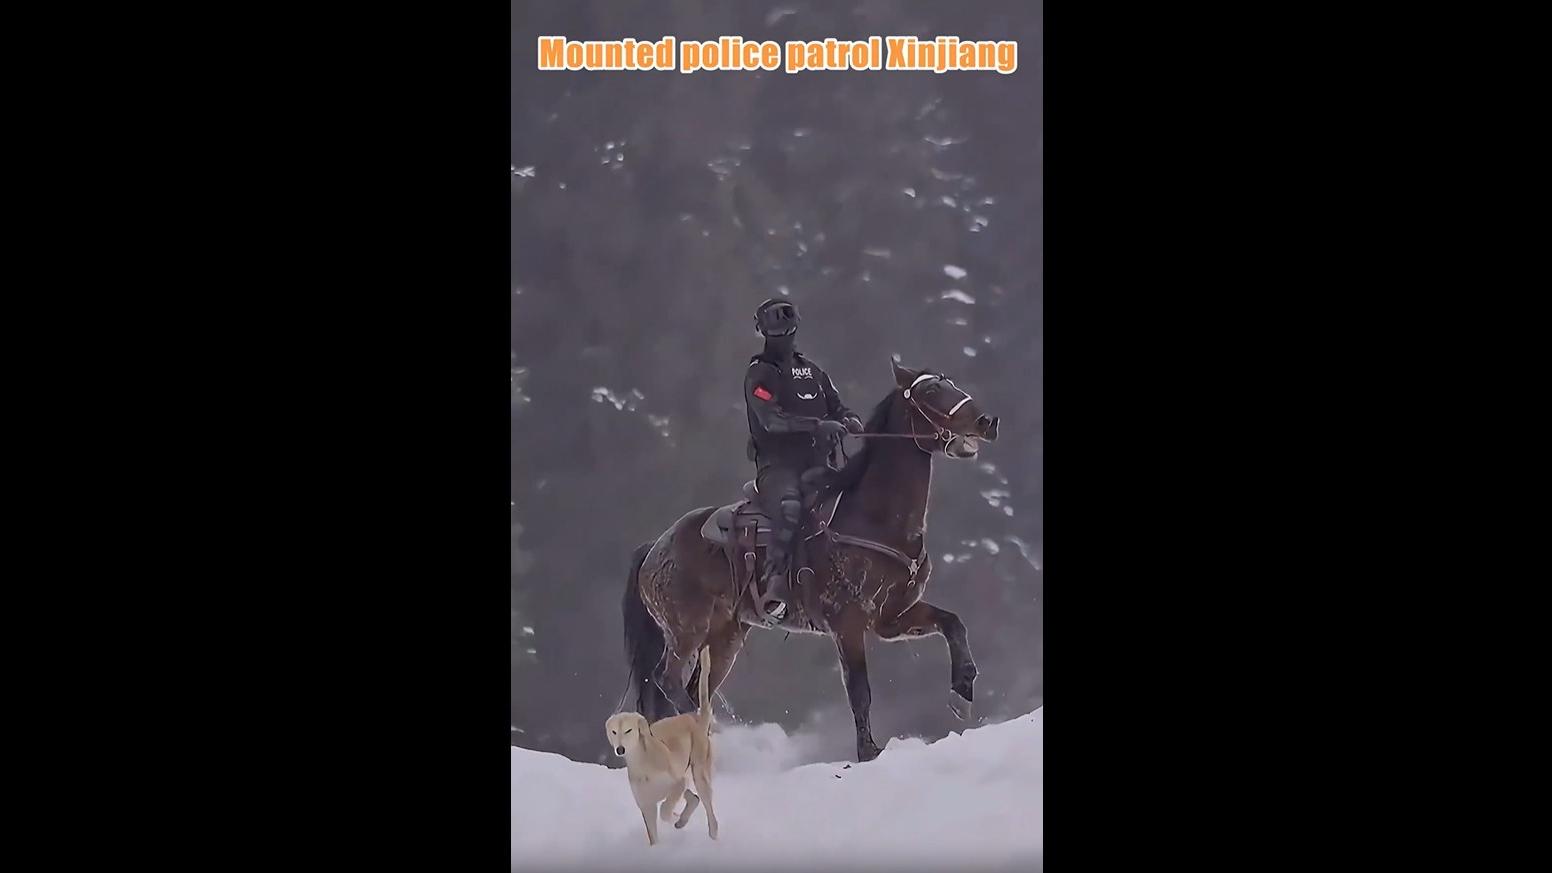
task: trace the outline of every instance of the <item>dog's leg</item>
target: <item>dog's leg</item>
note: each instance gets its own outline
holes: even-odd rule
[[[686,789],[683,793],[686,803],[684,810],[680,813],[678,818],[674,825],[676,829],[681,829],[687,825],[689,819],[699,804],[699,797],[692,791]]]
[[[640,809],[647,832],[649,846],[655,846],[657,842],[657,821],[654,814],[655,810],[655,804],[650,803],[640,806]]]
[[[701,748],[698,756],[692,744],[692,763],[691,768],[694,784],[700,800],[705,805],[708,822],[708,835],[715,840],[718,834],[718,824],[715,814],[712,800],[711,773],[712,766],[709,738],[702,738],[699,744]],[[688,807],[683,819],[687,820],[689,812],[694,807]]]
[[[648,790],[646,784],[638,785],[633,783],[631,787],[633,796],[642,816],[647,832],[649,846],[655,846],[657,842],[657,822],[656,818],[657,806],[656,799],[648,794]]]
[[[681,795],[685,793],[685,781],[682,777],[674,783],[667,795],[660,803],[660,816],[662,821],[668,821],[674,818],[673,810],[680,799]]]

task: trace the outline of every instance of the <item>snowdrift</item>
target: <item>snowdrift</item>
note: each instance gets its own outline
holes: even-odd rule
[[[573,870],[620,871],[803,871],[1039,870],[1043,843],[1043,714],[1040,709],[1018,719],[968,730],[929,744],[917,739],[891,739],[879,759],[863,764],[847,762],[787,766],[777,726],[719,726],[714,797],[720,828],[717,841],[708,838],[704,810],[698,810],[682,831],[662,823],[657,847],[648,847],[643,823],[627,788],[625,771],[516,747],[511,750],[512,867],[524,873]]]

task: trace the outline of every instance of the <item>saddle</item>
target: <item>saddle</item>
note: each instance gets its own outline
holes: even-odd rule
[[[752,544],[758,547],[768,546],[771,531],[769,517],[758,507],[756,482],[752,480],[745,483],[742,489],[743,499],[723,506],[713,511],[701,528],[701,535],[709,542],[725,546],[732,544],[738,539],[737,534],[753,531]],[[811,539],[826,530],[839,504],[840,492],[832,492],[816,502],[811,497],[805,501],[805,513],[796,537],[802,540]]]
[[[735,592],[740,598],[746,590],[753,593],[758,578],[757,555],[770,544],[771,530],[769,518],[758,508],[756,481],[748,481],[742,487],[743,499],[715,509],[703,523],[700,534],[708,542],[722,547],[733,569]],[[803,544],[827,531],[839,505],[841,491],[833,491],[816,499],[805,487],[805,510],[794,538],[794,549],[791,558],[791,572],[794,577],[806,568],[806,551]],[[805,484],[812,486],[814,482],[805,477]]]

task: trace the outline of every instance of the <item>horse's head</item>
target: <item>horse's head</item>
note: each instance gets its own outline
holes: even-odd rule
[[[964,459],[976,457],[982,441],[991,442],[997,440],[999,419],[985,414],[969,394],[956,386],[947,375],[926,370],[915,370],[902,367],[892,361],[895,379],[904,399],[912,406],[913,428],[922,420],[929,427],[923,429],[922,438],[935,435],[937,445],[949,458]]]

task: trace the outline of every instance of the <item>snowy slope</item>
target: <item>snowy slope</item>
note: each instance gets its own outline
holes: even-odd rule
[[[648,848],[644,826],[627,787],[625,771],[514,747],[512,751],[512,869],[521,871],[584,870],[680,871],[825,870],[1038,870],[1043,842],[1043,711],[950,736],[929,745],[919,740],[892,739],[879,759],[865,764],[826,763],[784,768],[777,743],[769,742],[774,726],[719,728],[714,799],[720,826],[718,841],[708,839],[704,810],[698,810],[683,831],[661,824],[658,846]],[[751,742],[751,730],[764,731],[765,735]]]

